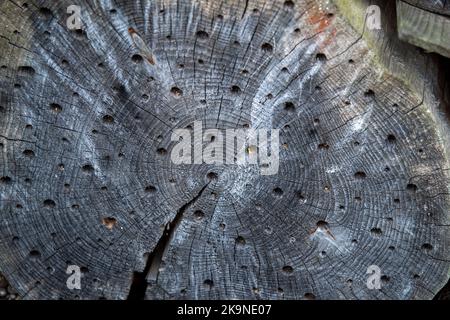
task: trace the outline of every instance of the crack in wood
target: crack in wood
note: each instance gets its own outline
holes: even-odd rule
[[[160,267],[165,253],[169,247],[172,239],[177,228],[181,223],[184,213],[200,198],[204,191],[208,186],[210,182],[208,182],[198,193],[196,196],[179,208],[174,219],[166,224],[162,235],[153,250],[148,256],[144,270],[141,272],[134,271],[132,282],[128,296],[128,300],[140,300],[144,299],[147,288],[150,281],[157,281]]]

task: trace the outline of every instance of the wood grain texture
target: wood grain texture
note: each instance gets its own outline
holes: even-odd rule
[[[450,2],[447,0],[401,0],[409,4],[422,9],[432,12],[448,16],[450,16]]]
[[[73,1],[31,0],[26,5],[8,0],[0,4],[0,49],[0,177],[0,269],[22,299],[98,299],[129,299],[131,290],[140,293],[132,298],[211,299],[429,299],[449,280],[449,165],[443,140],[434,116],[417,91],[378,64],[375,52],[328,1],[131,1],[101,2],[81,1],[83,32],[68,31],[66,9]],[[263,176],[252,166],[174,165],[170,160],[172,130],[189,127],[198,119],[207,128],[229,128],[256,127],[281,129],[280,169],[277,175]],[[82,290],[72,291],[66,287],[66,267],[72,263],[83,267]],[[383,272],[381,291],[366,288],[368,266],[377,264]],[[136,279],[150,282],[145,288],[132,289]]]
[[[450,17],[445,16],[424,10],[411,5],[403,1],[397,0],[397,7],[398,27],[399,37],[403,40],[420,47],[430,52],[435,52],[450,58]]]

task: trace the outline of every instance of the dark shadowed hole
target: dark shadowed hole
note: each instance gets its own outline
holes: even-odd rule
[[[30,250],[29,256],[33,259],[39,259],[41,257],[41,253],[37,250],[32,250],[31,252]]]
[[[157,188],[151,185],[145,187],[145,192],[150,193],[155,193],[157,189],[155,189]]]
[[[56,204],[53,200],[49,199],[45,199],[43,203],[44,207],[50,208],[54,208],[56,205]]]
[[[305,293],[304,296],[305,299],[310,300],[315,300],[315,298],[316,298],[314,294],[310,293]]]
[[[12,180],[10,177],[6,176],[2,176],[0,179],[0,183],[3,184],[9,184],[13,181]]]
[[[243,238],[245,237],[239,236],[235,239],[236,244],[240,245],[244,245],[246,244],[246,240]]]
[[[282,269],[283,272],[287,274],[292,274],[294,270],[293,267],[286,265],[288,266],[283,266]]]
[[[380,278],[381,281],[386,284],[387,283],[390,281],[390,277],[386,275],[382,275]]]
[[[373,97],[375,94],[373,90],[371,89],[367,89],[369,90],[365,91],[364,95],[367,97]]]
[[[277,187],[273,189],[273,195],[278,196],[276,197],[281,197],[283,194],[283,190],[281,188]]]
[[[102,219],[102,223],[107,229],[112,230],[116,224],[117,222],[117,220],[113,217],[105,217]]]
[[[379,228],[372,228],[370,231],[373,236],[380,236],[382,234],[382,230]]]
[[[287,101],[289,102],[285,102],[284,106],[284,110],[290,113],[296,112],[295,111],[295,105],[291,102]]]
[[[236,85],[233,85],[230,89],[231,92],[235,94],[239,94],[241,91],[240,87]]]
[[[61,105],[60,105],[56,103],[51,103],[50,105],[50,109],[55,113],[59,113],[63,110],[62,109]]]
[[[104,115],[102,119],[103,122],[107,124],[110,124],[114,122],[114,118],[110,115]]]
[[[52,11],[48,8],[44,7],[42,7],[39,9],[39,13],[45,18],[48,19],[52,17],[53,15]]]
[[[35,69],[30,66],[19,66],[18,69],[19,74],[25,76],[33,76],[35,73]]]
[[[205,31],[201,30],[198,30],[196,34],[199,39],[207,39],[209,38],[209,34]]]
[[[417,185],[413,184],[407,184],[407,190],[411,192],[416,192],[418,189]]]
[[[207,178],[211,181],[219,180],[218,179],[218,177],[217,173],[213,172],[210,172],[207,174]]]
[[[157,151],[158,154],[162,156],[166,155],[167,154],[167,150],[164,148],[158,148]]]
[[[88,173],[93,172],[94,170],[93,166],[89,164],[86,164],[82,166],[82,171]]]
[[[328,224],[327,222],[323,220],[319,220],[316,224],[317,227],[321,229],[326,229],[328,228]]]
[[[204,280],[204,283],[203,283],[206,287],[211,288],[214,286],[214,282],[212,280],[208,279]]]
[[[134,54],[131,58],[131,60],[135,63],[141,63],[143,60],[142,56],[138,54]]]
[[[271,44],[267,43],[263,43],[261,47],[261,48],[264,52],[271,53],[273,50],[273,46]]]
[[[327,58],[325,54],[323,53],[317,53],[316,56],[316,60],[323,62],[327,60]]]
[[[193,213],[194,217],[198,220],[202,220],[203,219],[205,215],[203,211],[201,210],[197,210]]]
[[[428,243],[424,243],[422,246],[422,250],[426,251],[430,251],[434,248],[433,247],[432,245]]]
[[[183,95],[183,91],[180,88],[176,87],[172,87],[170,91],[174,96],[179,97]]]
[[[326,143],[322,143],[318,145],[318,149],[323,150],[327,150],[329,149],[329,145]]]
[[[387,137],[387,142],[392,143],[396,142],[396,138],[395,135],[391,134],[390,133]]]
[[[291,0],[286,0],[284,3],[284,7],[291,9],[294,8],[295,5],[293,1]]]
[[[24,149],[23,153],[25,156],[30,157],[34,157],[35,155],[33,151],[31,150],[27,150],[29,149],[25,150]]]
[[[360,179],[365,179],[367,177],[366,173],[362,171],[359,171],[355,173],[354,176],[357,179],[362,180]]]

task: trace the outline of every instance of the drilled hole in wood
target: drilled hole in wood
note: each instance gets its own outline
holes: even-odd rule
[[[92,173],[94,171],[94,167],[90,164],[86,164],[82,166],[82,171],[86,173]]]
[[[197,220],[201,220],[203,219],[205,215],[203,211],[201,210],[195,210],[193,214],[196,219]]]
[[[183,91],[180,88],[176,87],[172,87],[170,91],[175,97],[179,97],[183,95]]]
[[[282,267],[282,271],[287,274],[292,274],[294,270],[292,266],[287,265]]]
[[[114,118],[110,115],[104,115],[102,119],[103,122],[107,124],[110,124],[114,123]]]
[[[145,187],[145,192],[148,193],[155,193],[157,190],[155,186],[149,185]]]
[[[113,217],[105,217],[102,219],[102,223],[107,229],[112,230],[115,226],[117,222],[117,220]]]
[[[27,149],[23,151],[23,154],[28,157],[30,157],[30,158],[35,156],[35,155],[34,151]]]
[[[305,299],[308,300],[315,300],[316,298],[314,294],[310,293],[305,293],[304,296]]]
[[[286,0],[284,3],[284,7],[291,9],[294,8],[295,5],[293,1],[291,0]]]
[[[284,106],[284,110],[290,113],[294,113],[295,111],[295,105],[291,102],[287,101],[289,102],[285,102]]]
[[[396,139],[395,135],[391,134],[390,133],[387,137],[387,142],[391,143],[395,143],[397,139]]]
[[[241,88],[239,86],[235,85],[233,85],[230,89],[231,92],[235,94],[239,94],[241,92]]]
[[[273,50],[273,46],[269,43],[263,43],[261,47],[261,48],[264,52],[271,53]]]
[[[316,56],[316,60],[323,62],[325,62],[327,59],[326,55],[323,53],[317,53]]]
[[[209,34],[205,31],[201,30],[198,30],[196,34],[199,39],[207,39],[209,38]]]
[[[355,179],[360,180],[365,179],[367,177],[366,173],[362,171],[359,171],[354,174]]]
[[[370,231],[373,236],[380,236],[382,234],[382,230],[379,228],[375,228],[377,227],[373,228]]]
[[[34,260],[36,260],[40,258],[41,257],[41,253],[37,250],[32,250],[29,252],[29,256]]]
[[[236,244],[239,245],[244,245],[246,244],[246,240],[243,238],[245,237],[239,236],[235,239]]]
[[[45,199],[43,203],[44,207],[49,208],[54,208],[56,205],[55,201],[54,201],[50,199]]]
[[[277,197],[281,197],[283,194],[283,190],[281,188],[277,187],[272,190],[273,195]]]
[[[55,113],[59,113],[63,110],[62,109],[61,105],[60,105],[56,103],[51,103],[50,105],[50,109]]]
[[[421,248],[422,248],[422,250],[426,251],[430,251],[434,248],[433,247],[432,245],[428,243],[424,243]]]

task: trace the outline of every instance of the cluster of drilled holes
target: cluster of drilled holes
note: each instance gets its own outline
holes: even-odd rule
[[[177,96],[175,97],[179,97],[183,95],[183,91],[180,88],[176,87],[172,87],[170,91],[172,95]]]
[[[244,237],[240,236],[238,236],[235,240],[235,242],[237,245],[241,245],[242,246],[246,244],[246,241]]]
[[[62,109],[61,105],[60,105],[56,103],[51,103],[50,105],[50,109],[55,113],[59,113],[63,110]]]
[[[383,231],[379,228],[375,227],[376,228],[372,228],[370,231],[373,236],[381,236],[382,232]]]
[[[200,39],[207,39],[209,38],[209,34],[206,31],[200,30],[198,32],[197,30],[196,36]]]
[[[287,265],[282,267],[282,271],[287,274],[292,274],[294,270],[292,266]]]
[[[273,46],[269,43],[263,43],[261,46],[261,48],[264,52],[271,53],[273,50]]]
[[[295,111],[295,106],[292,102],[288,101],[289,102],[285,102],[284,106],[284,110],[290,113],[294,113]]]
[[[152,185],[147,185],[149,186],[146,186],[144,190],[145,190],[146,193],[155,193],[157,191],[156,187]]]
[[[105,217],[102,219],[102,223],[108,230],[112,230],[115,226],[117,222],[117,220],[113,217]]]

